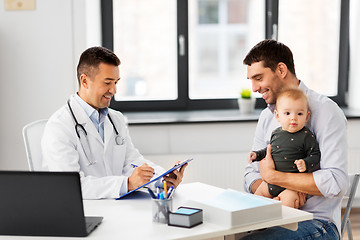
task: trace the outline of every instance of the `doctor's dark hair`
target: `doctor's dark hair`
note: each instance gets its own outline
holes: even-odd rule
[[[120,61],[118,57],[111,51],[110,50],[103,47],[91,47],[86,50],[81,54],[77,68],[77,76],[79,84],[80,84],[80,78],[81,74],[85,74],[92,77],[96,73],[95,71],[97,70],[100,63],[104,63],[116,66],[119,66],[121,62]]]
[[[274,40],[267,39],[260,42],[253,47],[246,56],[243,61],[244,64],[250,66],[256,62],[264,61],[264,67],[269,67],[274,73],[277,67],[280,62],[284,63],[292,74],[296,77],[293,55],[290,49],[284,44]]]

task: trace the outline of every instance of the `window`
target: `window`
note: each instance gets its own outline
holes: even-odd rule
[[[339,33],[340,25],[340,10],[341,0],[319,0],[315,1],[309,0],[292,0],[291,2],[284,0],[279,0],[279,12],[278,37],[279,41],[286,43],[292,51],[294,55],[297,75],[307,83],[308,87],[328,96],[336,96],[338,91],[337,87],[338,75],[339,51],[339,43],[340,37]],[[299,41],[299,39],[307,39],[307,41]]]
[[[249,16],[249,0],[200,0],[198,1],[189,1],[189,25],[189,49],[188,53],[189,57],[189,99],[216,99],[237,98],[241,87],[251,87],[249,81],[246,81],[246,67],[241,63],[249,48],[247,45],[247,37],[249,34],[249,26],[248,22]]]
[[[339,50],[339,46],[348,51],[348,22],[345,17],[348,12],[348,0],[308,1],[293,0],[290,5],[286,0],[183,0],[102,0],[103,44],[117,54],[122,62],[120,69],[121,80],[118,85],[118,91],[111,104],[113,108],[123,111],[160,110],[224,109],[237,108],[236,98],[242,88],[251,88],[251,83],[246,77],[246,67],[242,63],[243,58],[253,45],[265,38],[278,38],[293,50],[298,77],[310,87],[333,98],[341,105],[345,105],[345,94],[347,87],[348,52]],[[257,106],[265,107],[264,101],[260,97],[257,101]],[[305,55],[304,47],[308,47]]]
[[[274,12],[272,21],[275,26],[275,31],[278,30],[277,36],[279,41],[284,42],[293,51],[296,73],[298,78],[304,81],[307,86],[316,91],[330,97],[341,106],[346,106],[347,102],[349,63],[349,0],[319,0],[315,1],[307,0],[292,0],[291,2],[284,0],[273,0],[271,2],[273,7],[277,8]]]
[[[119,57],[121,61],[121,80],[118,84],[117,93],[115,96],[115,101],[164,100],[173,100],[177,99],[177,50],[176,40],[177,36],[176,27],[177,22],[176,15],[176,0],[118,0],[113,2],[114,14],[113,13],[114,35],[114,51]]]

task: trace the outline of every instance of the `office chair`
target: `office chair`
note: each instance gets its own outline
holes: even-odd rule
[[[45,126],[47,122],[47,120],[39,120],[28,124],[23,128],[23,135],[28,163],[30,172],[31,171],[48,171],[48,169],[42,167],[42,160],[41,141]]]
[[[348,197],[347,205],[345,211],[342,222],[341,227],[341,239],[342,239],[344,234],[345,228],[347,229],[348,239],[353,240],[351,225],[349,217],[351,209],[355,195],[360,176],[360,174],[349,174],[349,180],[350,184],[347,192],[344,197]]]

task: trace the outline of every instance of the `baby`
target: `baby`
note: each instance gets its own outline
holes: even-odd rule
[[[282,92],[278,95],[274,112],[275,118],[280,122],[281,126],[273,131],[270,142],[271,146],[271,154],[274,160],[276,170],[284,172],[312,172],[320,168],[320,153],[319,146],[314,135],[305,125],[310,116],[310,112],[308,108],[308,100],[305,94],[300,89],[289,89]],[[284,206],[295,207],[299,199],[298,192],[286,189],[279,186],[262,182],[255,192],[256,195],[272,198],[279,196]],[[258,151],[251,152],[249,161],[259,161],[266,157],[266,148]]]

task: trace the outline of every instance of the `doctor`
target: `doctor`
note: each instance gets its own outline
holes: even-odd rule
[[[79,86],[78,92],[72,95],[66,104],[52,115],[46,125],[42,141],[43,165],[51,171],[76,171],[80,173],[83,197],[85,199],[116,198],[148,182],[152,177],[165,171],[160,167],[145,159],[133,145],[128,130],[124,117],[120,112],[109,109],[110,101],[116,92],[116,85],[120,79],[119,74],[120,59],[111,51],[102,47],[93,47],[84,51],[81,56],[77,68],[77,75]],[[180,170],[176,170],[164,179],[169,186],[177,187],[182,180],[186,164]]]

